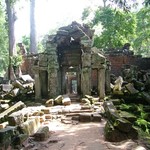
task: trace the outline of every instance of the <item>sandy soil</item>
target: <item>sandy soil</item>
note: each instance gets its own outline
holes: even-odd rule
[[[137,141],[133,141],[131,140],[125,141],[118,143],[112,143],[105,141],[104,136],[103,129],[106,121],[104,119],[102,122],[98,123],[91,122],[89,123],[80,123],[74,122],[71,124],[64,124],[59,121],[59,120],[55,120],[46,125],[48,125],[50,129],[50,136],[48,140],[43,142],[35,142],[31,136],[28,140],[28,142],[26,145],[22,150],[145,150],[143,147],[139,146]]]

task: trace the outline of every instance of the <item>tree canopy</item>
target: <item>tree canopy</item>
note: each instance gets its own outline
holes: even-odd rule
[[[150,55],[150,48],[149,44],[150,40],[150,12],[149,1],[144,1],[143,6],[141,9],[134,9],[134,11],[126,11],[126,9],[121,8],[129,6],[127,2],[122,0],[118,1],[120,0],[112,1],[116,3],[118,7],[115,7],[109,4],[111,3],[105,3],[107,2],[111,2],[108,0],[104,0],[105,4],[104,7],[100,6],[95,10],[93,11],[94,13],[92,20],[88,20],[89,25],[92,27],[99,25],[103,28],[100,34],[96,34],[95,38],[94,39],[94,46],[106,51],[107,50],[120,48],[126,43],[130,43],[136,55],[137,54],[138,54],[149,57]],[[87,22],[87,19],[90,15],[92,11],[91,12],[92,9],[88,7],[83,12],[82,16],[82,20]]]

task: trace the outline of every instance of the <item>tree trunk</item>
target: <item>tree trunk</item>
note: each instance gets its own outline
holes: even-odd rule
[[[9,70],[12,70],[11,57],[12,55],[13,57],[16,53],[16,48],[15,33],[15,20],[16,22],[15,10],[13,4],[12,5],[10,0],[5,0],[6,4],[6,8],[8,20],[8,26],[9,42],[9,61],[8,74],[8,78],[11,79],[11,71]]]
[[[37,52],[37,43],[36,30],[35,15],[35,0],[30,0],[30,53],[32,53],[36,54]]]

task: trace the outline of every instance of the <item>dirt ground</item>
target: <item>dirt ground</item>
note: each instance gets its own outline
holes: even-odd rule
[[[146,149],[138,144],[140,142],[129,140],[117,143],[112,143],[105,141],[104,134],[104,127],[106,122],[103,118],[101,122],[94,122],[82,123],[75,121],[69,120],[64,123],[62,123],[62,121],[61,117],[59,118],[54,119],[51,121],[44,124],[49,127],[50,135],[48,139],[46,141],[42,142],[35,142],[33,138],[34,137],[30,137],[24,145],[24,149],[23,147],[22,150],[146,150]]]

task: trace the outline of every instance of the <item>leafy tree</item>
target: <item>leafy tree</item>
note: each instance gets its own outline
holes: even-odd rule
[[[130,13],[131,12],[125,13],[120,10],[116,10],[109,7],[105,7],[105,8],[100,7],[95,11],[95,15],[92,21],[93,25],[94,26],[98,24],[100,24],[103,26],[103,30],[101,34],[101,35],[95,37],[94,44],[94,46],[96,46],[103,49],[112,49],[118,47],[122,47],[125,43],[129,43],[131,42],[130,40],[133,35],[134,37],[135,32],[136,22],[134,14]]]
[[[136,15],[137,19],[137,24],[136,33],[137,37],[134,42],[134,47],[136,51],[136,53],[144,56],[150,57],[150,43],[149,45],[150,41],[150,8],[146,7],[142,8]]]

